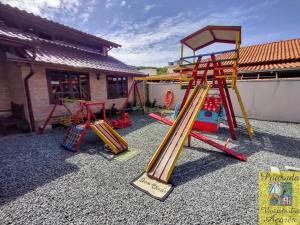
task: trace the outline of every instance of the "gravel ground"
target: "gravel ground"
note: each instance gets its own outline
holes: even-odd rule
[[[78,154],[71,153],[61,149],[60,145],[65,131],[59,128],[42,135],[29,135],[0,139],[0,224],[138,224],[257,224],[258,194],[258,170],[267,170],[271,166],[282,168],[286,165],[300,167],[300,124],[277,123],[251,120],[256,136],[253,141],[249,141],[241,120],[238,120],[240,127],[238,131],[239,140],[229,145],[248,156],[248,162],[241,162],[225,155],[193,138],[191,148],[185,148],[178,161],[171,180],[176,186],[174,190],[165,202],[158,201],[132,187],[129,183],[145,170],[147,163],[167,132],[169,128],[144,115],[131,115],[134,120],[134,126],[119,131],[133,148],[141,149],[141,154],[126,162],[108,161],[98,154],[99,149],[104,148],[102,144],[93,133],[89,133]],[[208,135],[223,144],[229,136],[227,129],[222,127],[218,136]]]

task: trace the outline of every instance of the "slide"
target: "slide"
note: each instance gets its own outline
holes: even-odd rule
[[[127,150],[128,149],[128,145],[126,141],[107,123],[103,120],[99,120],[101,121],[96,121],[96,122],[90,125],[91,129],[106,143],[111,150],[113,154],[118,154]]]
[[[186,140],[190,132],[198,114],[201,109],[209,90],[210,86],[203,86],[197,85],[189,97],[186,102],[175,121],[173,125],[170,129],[163,141],[148,164],[146,171],[149,177],[164,183],[168,183],[171,175],[175,166],[177,160],[180,154]]]

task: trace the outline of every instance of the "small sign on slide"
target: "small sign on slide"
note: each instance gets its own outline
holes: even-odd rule
[[[143,174],[131,182],[132,185],[138,189],[148,194],[148,195],[161,201],[164,201],[172,191],[174,189],[173,188],[172,184],[165,184],[153,179],[149,178],[147,175],[147,173],[143,173]]]

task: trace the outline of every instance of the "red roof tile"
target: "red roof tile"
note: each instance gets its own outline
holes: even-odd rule
[[[286,62],[290,61],[299,60],[300,62],[300,38],[298,39],[294,39],[288,40],[269,43],[244,47],[241,47],[240,52],[240,59],[239,61],[240,65],[254,64],[263,63],[263,64],[275,62]]]
[[[299,68],[300,70],[300,61],[298,62],[292,62],[284,63],[266,64],[258,65],[244,66],[240,66],[239,69],[240,72],[258,71],[274,70],[279,69],[294,69]]]
[[[239,53],[239,71],[241,72],[264,71],[268,70],[287,69],[291,69],[300,68],[300,38],[294,39],[263,44],[241,47]],[[231,59],[234,57],[234,53],[228,53],[217,56],[217,59]],[[231,66],[233,61],[226,61],[221,63],[224,66]],[[200,69],[204,69],[206,65],[205,63],[200,64]],[[194,66],[190,66],[187,68],[192,69]],[[207,58],[202,61],[208,60]],[[229,70],[224,72],[230,72]]]

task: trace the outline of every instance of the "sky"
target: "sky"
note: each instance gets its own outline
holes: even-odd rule
[[[237,25],[242,26],[242,46],[296,38],[300,38],[300,0],[209,0],[110,0],[0,0],[0,2],[12,5],[46,18],[117,43],[123,47],[111,50],[109,54],[128,64],[136,66],[166,66],[169,61],[178,60],[180,53],[180,47],[179,40],[207,25]],[[216,44],[203,50],[208,52],[229,49],[233,47]]]

